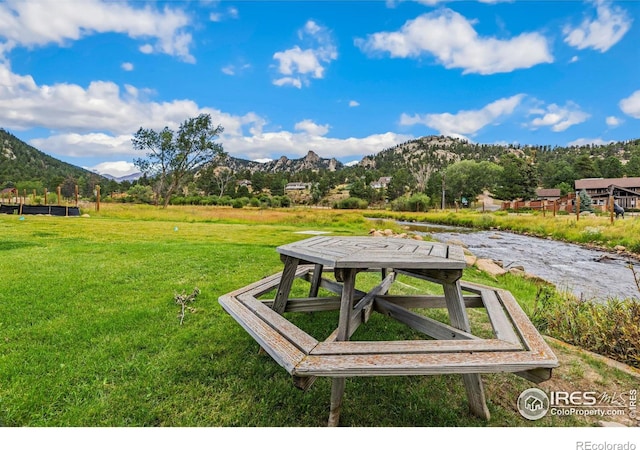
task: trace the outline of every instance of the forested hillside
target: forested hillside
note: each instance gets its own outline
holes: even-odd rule
[[[310,187],[304,195],[296,195],[293,201],[317,204],[332,205],[336,197],[351,196],[354,200],[351,205],[383,204],[419,195],[419,202],[428,206],[440,205],[444,194],[446,203],[473,201],[479,193],[488,188],[498,199],[533,198],[538,187],[559,188],[564,193],[573,191],[575,179],[596,177],[613,178],[624,177],[640,177],[640,139],[605,144],[564,147],[517,145],[479,144],[444,136],[425,136],[365,157],[358,165],[346,167],[333,158],[323,158],[310,150],[304,158],[290,159],[283,157],[268,163],[260,163],[229,157],[200,168],[181,185],[177,196],[184,202],[195,202],[199,198],[208,198],[210,202],[225,198],[260,198],[263,203],[266,196],[282,197],[287,195],[286,184],[300,181]],[[104,193],[126,193],[134,189],[129,201],[152,201],[155,181],[143,176],[140,180],[116,182],[52,158],[0,129],[0,188],[11,187],[53,191],[59,186],[63,186],[63,195],[68,196],[76,184],[80,187],[81,195],[90,197],[96,184],[100,184]],[[374,187],[381,177],[388,179],[384,187]]]
[[[41,193],[45,187],[52,192],[59,186],[69,185],[66,190],[74,191],[76,183],[86,195],[93,191],[95,184],[105,183],[106,179],[89,171],[58,160],[36,149],[4,130],[0,128],[0,188],[11,187],[17,187],[21,190],[26,189],[29,193],[34,189]]]

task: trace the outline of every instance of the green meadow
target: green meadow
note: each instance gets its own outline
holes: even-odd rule
[[[0,427],[325,427],[330,403],[330,379],[320,378],[306,393],[295,388],[288,373],[258,348],[257,344],[217,303],[221,295],[281,270],[282,266],[275,247],[307,237],[302,231],[326,231],[336,235],[366,235],[373,224],[359,213],[327,210],[274,210],[191,207],[173,207],[163,210],[144,205],[103,205],[99,213],[87,208],[90,217],[0,216]],[[519,416],[515,405],[519,393],[534,384],[510,374],[483,375],[492,420],[486,423],[469,414],[461,376],[349,378],[340,425],[364,427],[451,426],[593,426],[594,418],[549,416],[533,423]],[[639,379],[584,353],[553,344],[562,364],[550,381],[566,388],[585,388],[585,383],[608,388],[631,389]],[[527,311],[532,309],[538,288],[535,284],[512,275],[496,281],[473,269],[466,270],[465,278],[509,288]],[[296,313],[289,318],[319,336],[337,325],[337,313]],[[362,333],[385,339],[413,336],[403,326],[376,315]],[[175,301],[177,294],[190,293],[197,287],[200,292],[180,322],[181,307]],[[399,288],[410,292],[429,288],[404,279]],[[472,318],[482,332],[487,320],[479,313]],[[358,283],[374,283],[364,275]],[[389,221],[374,226],[396,227]]]

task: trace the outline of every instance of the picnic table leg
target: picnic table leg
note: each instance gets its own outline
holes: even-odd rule
[[[317,297],[319,290],[323,269],[323,264],[314,264],[313,274],[309,295],[309,297]]]
[[[272,307],[272,309],[281,315],[284,313],[296,272],[299,261],[297,258],[287,256],[285,259],[283,272],[280,281]],[[259,349],[259,354],[264,354],[265,350],[261,347]]]
[[[445,283],[443,284],[446,301],[452,327],[453,326],[467,332],[471,331],[469,321],[464,304],[461,288],[459,280],[453,283]],[[486,404],[484,390],[480,374],[462,374],[471,413],[482,419],[486,420],[490,420],[490,414]]]
[[[349,326],[351,313],[353,309],[356,269],[344,269],[342,276],[343,280],[343,287],[341,297],[341,304],[340,308],[337,341],[348,341],[350,334]],[[329,427],[338,426],[343,396],[345,390],[346,380],[344,377],[337,377],[332,379],[331,404],[328,425]]]
[[[287,256],[284,263],[284,267],[280,282],[272,308],[274,310],[280,314],[284,313],[296,272],[299,261],[297,258]]]

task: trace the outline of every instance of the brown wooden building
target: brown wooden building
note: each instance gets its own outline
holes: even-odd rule
[[[622,178],[594,178],[580,179],[575,181],[575,189],[577,194],[584,189],[591,198],[593,202],[593,206],[606,210],[609,204],[609,199],[612,195],[616,203],[625,209],[640,209],[640,177],[626,177]]]

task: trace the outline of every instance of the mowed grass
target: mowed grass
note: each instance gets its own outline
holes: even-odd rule
[[[282,270],[276,247],[308,236],[295,233],[307,230],[330,231],[335,234],[365,235],[371,225],[360,216],[323,211],[309,212],[234,211],[211,208],[196,211],[174,208],[164,211],[153,208],[110,209],[107,205],[89,218],[74,218],[0,215],[0,426],[59,427],[114,426],[313,427],[326,425],[330,401],[330,380],[322,377],[305,393],[295,388],[288,373],[260,350],[257,344],[218,304],[218,296]],[[514,409],[518,393],[533,384],[509,374],[487,376],[488,403],[493,417],[488,424],[470,415],[461,376],[349,378],[340,422],[344,426],[579,426],[579,419],[548,417],[533,423],[521,418]],[[362,332],[363,338],[390,339],[412,334],[402,326],[377,314]],[[291,320],[304,325],[311,334],[325,334],[337,325],[337,312],[292,315]],[[196,286],[201,291],[180,326],[175,294],[192,292]],[[363,277],[362,282],[372,284],[373,280]],[[408,291],[418,287],[405,284]]]

